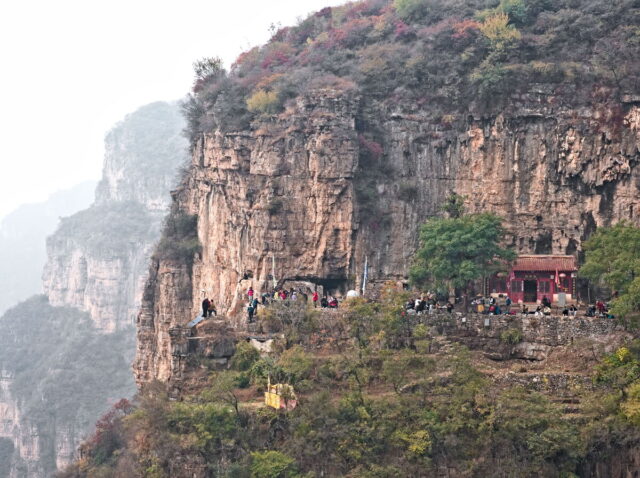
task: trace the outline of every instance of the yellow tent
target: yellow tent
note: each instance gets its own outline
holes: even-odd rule
[[[287,384],[271,384],[269,376],[267,390],[265,393],[265,405],[269,406],[275,409],[293,410],[297,405],[297,399],[293,387]]]

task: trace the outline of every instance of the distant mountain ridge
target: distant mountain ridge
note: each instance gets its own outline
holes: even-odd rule
[[[0,227],[0,314],[16,303],[42,290],[41,279],[42,269],[46,260],[45,238],[54,232],[61,217],[68,216],[88,206],[93,200],[97,181],[86,181],[71,188],[54,193],[46,201],[22,205],[1,219]]]
[[[162,224],[178,169],[187,159],[187,140],[180,135],[185,123],[176,103],[158,102],[142,107],[117,124],[105,138],[105,155],[102,181],[95,189],[95,202],[70,216],[62,218],[55,232],[46,239],[47,260],[44,259],[45,237],[41,235],[42,260],[37,273],[42,279],[44,293],[17,304],[0,317],[0,478],[47,478],[74,459],[79,443],[91,430],[98,417],[118,399],[131,396],[135,390],[130,368],[135,350],[135,333],[132,323],[139,305],[152,247],[159,237]],[[7,460],[11,463],[7,475],[1,464]]]

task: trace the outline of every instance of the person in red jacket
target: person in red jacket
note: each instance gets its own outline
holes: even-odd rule
[[[247,292],[250,302],[252,300],[254,295],[254,291],[252,287],[249,287],[248,291]]]
[[[317,308],[319,297],[317,291],[314,291],[312,298],[313,304],[315,309],[316,306]]]

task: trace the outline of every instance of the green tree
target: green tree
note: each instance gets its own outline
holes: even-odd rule
[[[463,216],[465,208],[464,207],[465,196],[462,196],[455,193],[451,193],[447,198],[441,209],[446,213],[452,218],[458,218]]]
[[[198,60],[193,63],[193,67],[196,78],[196,80],[224,76],[226,73],[221,59],[217,57],[209,57],[207,58],[203,58]]]
[[[278,364],[282,369],[286,375],[286,379],[289,383],[294,384],[301,380],[308,378],[313,370],[313,358],[299,345],[295,345],[290,349],[284,351],[278,360]]]
[[[277,451],[265,451],[263,452],[255,452],[251,453],[252,460],[251,469],[251,476],[254,478],[293,478],[299,476],[296,465],[294,460],[286,455]]]
[[[527,18],[527,7],[524,0],[501,0],[498,10],[502,11],[509,16],[509,18],[521,24],[525,22]]]
[[[235,352],[231,361],[231,367],[235,370],[242,371],[246,371],[250,370],[254,363],[260,359],[260,354],[258,350],[249,343],[245,341],[242,341],[237,344]]]
[[[484,213],[457,217],[432,219],[422,226],[420,237],[421,245],[417,252],[410,273],[411,281],[416,285],[444,289],[454,287],[466,288],[470,282],[485,276],[504,262],[515,259],[515,255],[511,250],[501,247],[500,243],[504,236],[501,218],[491,213]]]
[[[586,262],[580,271],[580,275],[596,283],[610,288],[618,292],[618,297],[612,301],[614,314],[625,317],[637,314],[640,310],[640,228],[625,222],[620,222],[614,226],[598,229],[584,245],[584,249],[586,253]]]
[[[408,21],[413,21],[422,18],[427,15],[429,9],[428,4],[425,0],[394,0],[394,6],[401,19]]]

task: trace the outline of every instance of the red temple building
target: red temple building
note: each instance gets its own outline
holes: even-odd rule
[[[509,296],[514,303],[533,303],[540,302],[545,295],[554,303],[561,302],[563,296],[566,303],[575,302],[577,263],[575,256],[559,255],[520,255],[512,265],[508,273],[499,273],[488,279],[486,283],[486,293],[494,295],[501,294]]]

